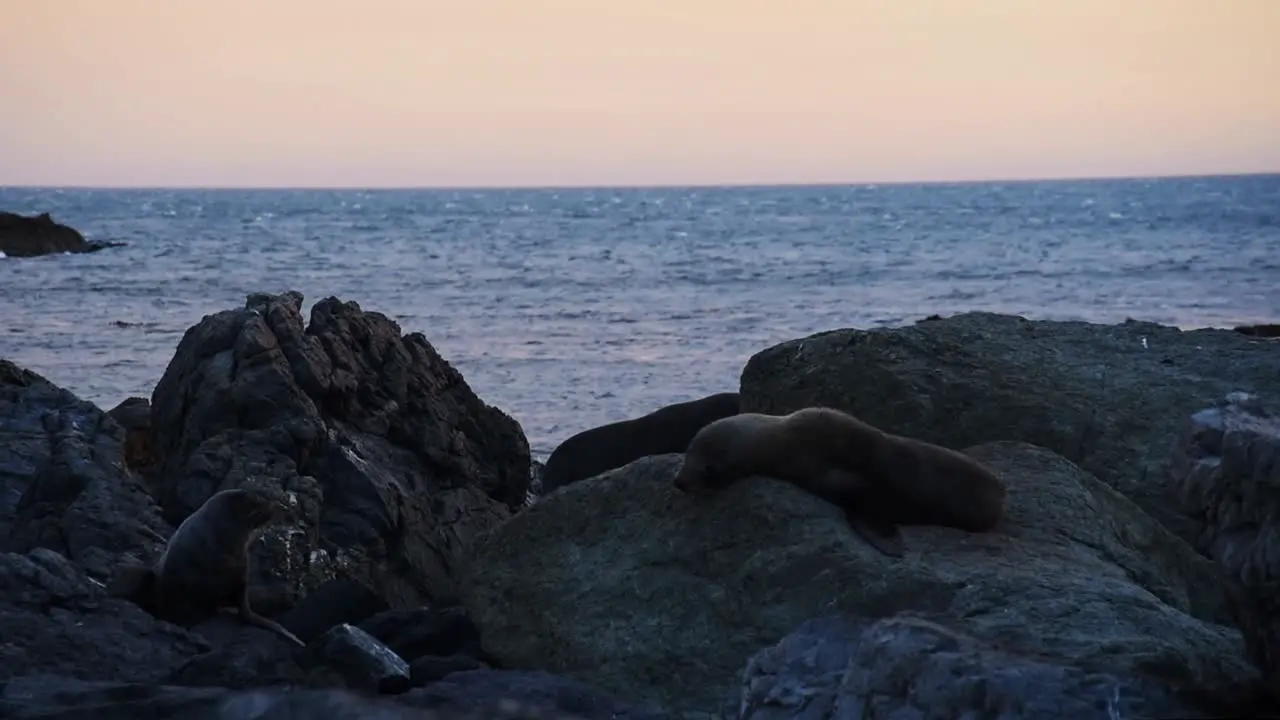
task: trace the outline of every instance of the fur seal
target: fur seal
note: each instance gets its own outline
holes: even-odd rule
[[[743,413],[707,424],[692,440],[673,484],[680,490],[694,494],[708,494],[751,475],[770,476],[796,485],[844,509],[852,529],[876,549],[889,556],[901,557],[906,550],[898,525],[933,524],[981,533],[992,529],[1003,518],[1005,490],[1000,478],[973,458],[942,446],[888,433],[834,408],[808,407],[785,416]]]
[[[572,483],[618,468],[642,457],[652,455],[683,452],[696,433],[712,421],[738,414],[739,408],[738,392],[714,394],[694,400],[665,406],[643,416],[585,430],[567,439],[552,452],[543,469],[542,480],[543,494]]]
[[[249,603],[248,584],[248,545],[260,528],[278,518],[279,507],[260,494],[246,489],[228,489],[216,493],[180,524],[168,541],[160,557],[150,566],[127,566],[118,571],[108,589],[112,594],[132,600],[157,617],[184,626],[189,626],[208,618],[223,608],[235,607],[244,622],[271,631],[299,646],[306,645],[285,628],[253,611]]]

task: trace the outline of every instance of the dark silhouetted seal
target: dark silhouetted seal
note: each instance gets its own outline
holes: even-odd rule
[[[260,528],[276,519],[279,509],[276,504],[258,493],[244,489],[230,489],[217,492],[181,523],[169,540],[162,554],[151,567],[129,566],[119,569],[109,588],[113,595],[129,598],[157,617],[184,626],[190,626],[205,620],[224,608],[235,607],[244,622],[269,630],[300,646],[305,644],[276,622],[259,615],[250,608],[248,589],[248,545]]]
[[[879,551],[900,558],[905,550],[898,525],[931,524],[979,532],[992,530],[1004,514],[1005,487],[998,477],[976,460],[964,454],[930,443],[888,433],[833,408],[809,407],[784,416],[744,413],[707,424],[692,440],[673,484],[682,491],[697,494],[712,492],[754,474],[790,482],[844,509],[852,529]]]
[[[652,455],[683,452],[696,433],[711,422],[737,414],[739,410],[739,393],[719,393],[694,400],[666,406],[643,416],[586,430],[567,439],[552,452],[543,469],[542,480],[543,495],[564,486],[625,465],[642,457]]]

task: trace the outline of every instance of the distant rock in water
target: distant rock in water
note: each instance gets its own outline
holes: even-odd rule
[[[93,252],[109,247],[121,246],[125,243],[87,241],[80,232],[68,226],[55,222],[47,212],[30,217],[0,211],[0,253],[9,257],[28,257],[65,252],[80,253]]]
[[[1280,323],[1269,323],[1263,324],[1238,326],[1234,328],[1235,331],[1249,336],[1264,338],[1273,338],[1280,337]]]

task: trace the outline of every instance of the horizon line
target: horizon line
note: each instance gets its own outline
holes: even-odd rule
[[[1280,170],[1200,173],[1174,173],[1145,175],[1122,173],[1110,175],[1057,175],[977,178],[958,180],[821,181],[650,183],[629,184],[617,183],[585,184],[526,184],[460,185],[448,184],[400,185],[276,185],[114,184],[98,185],[78,184],[54,185],[30,183],[0,184],[0,190],[18,189],[31,190],[92,190],[137,191],[173,190],[182,191],[461,191],[562,190],[670,190],[693,189],[760,189],[871,186],[929,186],[1071,182],[1093,182],[1123,180],[1171,180],[1267,177],[1280,176]]]

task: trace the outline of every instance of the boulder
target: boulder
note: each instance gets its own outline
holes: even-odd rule
[[[463,653],[480,651],[476,629],[459,610],[391,609],[386,597],[349,577],[332,578],[297,605],[274,595],[271,586],[253,585],[255,609],[306,630],[312,645],[300,650],[275,635],[222,612],[188,629],[157,620],[133,603],[109,596],[103,582],[118,565],[153,559],[173,530],[148,492],[152,487],[126,465],[126,425],[139,421],[137,401],[109,415],[29,371],[0,360],[0,644],[0,716],[16,718],[64,717],[218,719],[312,717],[418,718],[426,720],[643,717],[596,688],[546,674],[463,675],[484,665]],[[500,488],[503,457],[486,460],[461,431],[452,447],[460,453],[455,462],[469,469],[450,476],[427,464],[420,473],[444,486],[463,483],[465,471]],[[482,490],[472,489],[484,501],[470,518],[450,524],[466,506],[443,503],[432,531],[462,538],[470,521],[509,514],[509,506]],[[405,400],[410,408],[426,403],[434,418],[464,425],[469,433],[485,418],[449,412],[460,390],[448,385],[437,392],[444,400]],[[365,477],[409,482],[419,478],[397,475],[404,467],[361,464]],[[404,653],[431,653],[416,671],[373,636],[375,632]],[[421,502],[438,502],[428,486],[393,486],[393,492],[422,492]],[[193,393],[181,399],[195,407],[216,406],[219,400]],[[391,454],[382,435],[358,438]],[[368,512],[369,505],[329,506],[348,513]],[[359,402],[376,402],[376,390],[358,389]],[[519,500],[524,488],[518,483],[501,497]],[[370,691],[399,694],[394,702],[370,696]],[[398,353],[380,363],[391,374]],[[289,568],[275,565],[266,570],[288,577]],[[528,479],[518,462],[509,476]],[[244,416],[251,428],[259,405]],[[269,542],[254,547],[271,558]],[[362,338],[359,347],[368,348],[377,338]],[[356,565],[353,575],[375,575]],[[410,416],[403,429],[424,420]],[[241,369],[254,363],[242,356]],[[363,621],[368,631],[351,626]]]
[[[152,396],[152,436],[161,460],[158,476],[165,483],[153,489],[169,522],[176,524],[219,489],[252,485],[279,498],[293,510],[289,521],[263,533],[266,541],[253,545],[255,582],[267,585],[281,583],[301,593],[337,576],[347,576],[374,590],[391,607],[415,607],[451,596],[456,559],[475,534],[502,521],[524,503],[530,476],[528,444],[518,424],[505,413],[482,402],[421,334],[401,335],[399,325],[380,313],[363,311],[356,303],[327,298],[313,306],[309,325],[303,325],[301,293],[287,292],[281,295],[251,295],[243,308],[208,315],[187,331]]]
[[[128,601],[105,597],[103,586],[87,577],[64,556],[46,548],[37,548],[26,554],[0,553],[0,679],[27,674],[54,674],[78,679],[129,682],[158,682],[195,655],[210,650],[208,641],[173,625],[159,622]]]
[[[1233,329],[1237,332],[1254,337],[1265,338],[1280,338],[1280,323],[1267,323],[1260,324],[1237,326]]]
[[[99,580],[107,578],[121,556],[140,557],[154,553],[171,531],[140,479],[124,466],[125,431],[98,407],[53,384],[37,374],[0,359],[0,550],[21,553],[40,547],[51,549],[71,559]]]
[[[1234,390],[1280,394],[1280,345],[1227,330],[1207,329],[1190,331],[1133,320],[1111,325],[1080,322],[1031,321],[1015,316],[973,312],[897,328],[831,331],[775,345],[750,357],[741,375],[742,411],[784,414],[814,404],[842,409],[890,432],[915,437],[955,449],[998,440],[1022,440],[1055,451],[1112,486],[1188,541],[1195,530],[1178,508],[1166,481],[1169,450],[1185,417]]]
[[[600,687],[623,697],[687,711],[716,712],[749,657],[814,618],[837,614],[871,620],[909,612],[942,619],[981,647],[999,647],[1004,654],[988,661],[1016,669],[1020,658],[1036,657],[1049,665],[1123,679],[1126,687],[1215,692],[1255,680],[1221,590],[1225,572],[1104,483],[1060,455],[1026,443],[998,441],[966,450],[998,473],[1009,487],[1007,516],[995,533],[975,534],[934,526],[905,527],[906,556],[897,560],[878,553],[850,531],[840,509],[786,483],[753,477],[701,500],[675,492],[671,483],[682,456],[652,456],[558,491],[480,538],[460,578],[460,598],[481,632],[484,651],[509,668],[538,668]]]
[[[1169,685],[1136,675],[1116,675],[1103,668],[1089,670],[1032,654],[1012,653],[951,628],[948,624],[908,615],[860,622],[838,615],[804,623],[773,646],[752,656],[741,679],[741,687],[726,716],[740,720],[782,720],[790,718],[913,718],[941,720],[964,717],[1027,718],[1069,720],[1112,720],[1116,718],[1197,717],[1199,713],[1191,698],[1180,698]]]
[[[0,212],[0,257],[27,257],[58,253],[80,253],[93,252],[106,248],[124,245],[120,242],[92,242],[85,239],[82,234],[72,228],[54,221],[48,213],[26,216],[8,212]]]
[[[1171,479],[1183,511],[1195,519],[1197,531],[1193,540],[1198,549],[1227,567],[1233,581],[1230,588],[1233,614],[1244,635],[1249,655],[1261,671],[1269,694],[1280,701],[1280,407],[1268,399],[1245,393],[1231,393],[1215,404],[1190,415],[1172,454]]]

